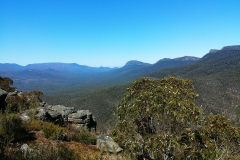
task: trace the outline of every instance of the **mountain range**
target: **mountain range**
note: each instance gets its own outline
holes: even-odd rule
[[[186,65],[163,69],[143,75],[154,79],[167,77],[171,75],[181,78],[186,78],[192,80],[196,91],[200,95],[196,100],[196,104],[202,109],[205,114],[222,114],[228,117],[233,123],[237,123],[240,125],[240,87],[240,50],[234,46],[233,48],[229,47],[225,47],[229,49],[215,50],[216,51],[211,50],[204,56],[193,63]],[[95,90],[91,93],[85,96],[76,96],[79,98],[74,98],[74,96],[67,97],[59,95],[57,96],[43,96],[44,100],[49,101],[54,104],[60,103],[67,105],[74,106],[79,109],[90,109],[96,117],[101,128],[108,129],[116,124],[116,119],[115,114],[116,108],[120,101],[123,97],[127,87],[131,85],[131,81],[126,83],[120,83],[116,85],[107,87],[101,90]],[[78,95],[81,91],[77,90],[72,90],[73,95]],[[145,69],[152,66],[146,66]],[[68,93],[67,88],[65,91]]]
[[[149,73],[165,68],[187,65],[188,64],[194,63],[200,58],[192,57],[180,57],[182,58],[170,59],[164,59],[160,60],[154,64],[150,64],[137,61],[131,61],[127,62],[124,66],[120,68],[98,67],[91,67],[84,65],[79,65],[75,63],[46,63],[30,64],[25,66],[21,66],[17,64],[11,64],[7,63],[3,64],[0,64],[0,75],[4,77],[8,77],[14,80],[16,86],[21,90],[25,91],[36,90],[40,90],[46,93],[55,91],[69,87],[77,87],[75,86],[84,87],[95,84],[98,86],[112,85],[120,83],[127,82],[131,81],[145,74]]]
[[[42,99],[50,104],[61,104],[67,106],[73,106],[78,109],[89,109],[96,117],[99,127],[105,130],[113,127],[116,123],[115,111],[117,106],[122,98],[128,86],[136,79],[143,76],[153,78],[162,78],[171,75],[181,78],[187,78],[193,81],[195,89],[199,96],[196,100],[196,104],[202,109],[205,114],[223,114],[235,123],[239,123],[240,119],[240,46],[226,46],[219,50],[211,49],[206,55],[201,58],[192,57],[188,56],[172,59],[165,58],[160,60],[153,64],[145,63],[134,60],[127,62],[122,68],[97,68],[72,64],[57,63],[37,64],[28,65],[24,67],[14,64],[0,64],[0,75],[3,77],[9,77],[13,79],[16,87],[24,91],[33,90],[40,90],[44,92]]]

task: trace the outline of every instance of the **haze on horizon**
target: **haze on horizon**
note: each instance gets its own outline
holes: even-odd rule
[[[129,1],[125,0],[118,1],[106,0],[92,0],[84,1],[74,0],[70,2],[66,0],[58,1],[60,0],[27,0],[23,1],[15,0],[0,1],[0,63],[16,63],[22,65],[37,63],[53,62],[74,63],[96,67],[102,66],[109,67],[123,66],[128,60],[137,60],[148,63],[154,63],[160,59],[165,58],[173,58],[185,56],[192,56],[201,57],[207,53],[210,49],[220,49],[224,46],[229,45],[239,45],[240,29],[240,9],[239,11],[240,1],[236,0],[204,0],[200,1],[184,0],[152,0],[148,1],[144,0],[133,0]]]

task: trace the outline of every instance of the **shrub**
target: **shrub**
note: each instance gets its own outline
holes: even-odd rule
[[[93,133],[85,131],[79,131],[79,132],[74,135],[73,134],[72,140],[78,142],[83,143],[88,145],[92,144],[90,145],[95,145],[96,143],[96,135]]]
[[[18,114],[1,114],[0,117],[0,135],[1,139],[8,139],[9,142],[14,141],[19,141],[26,137],[26,129],[23,124],[21,119]]]
[[[64,129],[61,127],[52,123],[48,122],[44,122],[43,125],[43,132],[47,139],[48,138],[49,138],[53,140],[62,140],[64,138],[63,131],[64,133]]]
[[[41,125],[43,125],[41,121],[35,119],[31,119],[28,121],[26,121],[23,123],[25,127],[28,131],[39,131],[43,129],[43,126]]]
[[[128,150],[131,155],[140,159],[157,159],[164,156],[170,159],[173,155],[177,155],[181,152],[179,146],[178,139],[184,131],[184,130],[199,123],[199,119],[200,111],[193,102],[197,95],[194,91],[193,84],[189,80],[174,78],[176,77],[170,77],[157,80],[153,80],[148,78],[142,78],[134,82],[131,87],[129,87],[127,92],[117,108],[118,120],[118,124],[114,132],[117,141]]]

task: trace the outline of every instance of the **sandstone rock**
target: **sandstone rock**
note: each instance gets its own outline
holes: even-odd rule
[[[12,96],[17,96],[19,92],[20,91],[16,90],[13,92],[9,92],[7,96],[7,97]]]
[[[23,112],[20,116],[20,117],[23,121],[27,121],[30,120],[29,113],[30,112],[27,111]]]
[[[39,108],[38,108],[36,112],[35,117],[36,118],[39,120],[44,121],[52,122],[56,124],[63,124],[63,119],[61,114],[55,111],[48,110],[45,108],[41,107]]]
[[[7,96],[7,92],[4,90],[0,89],[0,109],[4,109],[6,104],[5,100]]]
[[[73,113],[76,112],[74,107],[66,107],[62,105],[56,105],[52,106],[49,106],[50,109],[57,112],[61,114],[65,122],[66,120],[67,122],[68,115]]]
[[[20,150],[24,153],[29,152],[33,152],[33,149],[28,146],[27,144],[23,144],[20,148]]]
[[[94,129],[96,132],[96,124],[97,124],[94,118],[93,117],[91,112],[88,111],[90,110],[79,110],[75,113],[69,114],[68,117],[68,122],[80,124],[85,124],[82,126],[86,126],[89,131],[91,131],[91,129]]]
[[[48,104],[44,102],[40,102],[40,107],[38,108],[36,113],[35,116],[38,120],[54,122],[55,123],[61,123],[68,122],[77,124],[81,124],[82,127],[86,127],[90,132],[93,128],[93,130],[96,131],[96,122],[92,115],[92,113],[87,110],[80,110],[76,111],[74,107],[66,107],[62,105],[48,105]]]
[[[24,145],[21,145],[20,150],[21,150],[23,154],[26,159],[34,159],[35,158],[34,154],[35,156],[35,152],[34,149],[33,149],[26,144],[22,144]]]
[[[221,49],[223,50],[240,50],[240,45],[234,45],[230,46],[226,46]]]
[[[115,142],[114,141],[111,137],[102,135],[98,135],[97,138],[97,146],[101,151],[105,151],[115,153],[121,152],[123,149]]]

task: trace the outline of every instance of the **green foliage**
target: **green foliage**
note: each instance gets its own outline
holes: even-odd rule
[[[5,107],[5,112],[10,113],[18,113],[26,110],[31,108],[35,108],[39,107],[40,99],[40,95],[42,95],[42,92],[38,91],[32,91],[30,92],[25,92],[20,96],[11,96],[9,97],[5,100],[7,104],[6,109]]]
[[[16,113],[20,112],[29,108],[29,102],[28,104],[27,99],[26,97],[14,96],[10,96],[12,97],[8,97],[6,100],[7,105],[5,111],[8,113]]]
[[[20,115],[12,114],[0,114],[0,157],[2,157],[10,144],[10,143],[15,142],[19,142],[24,140],[27,136],[27,134],[26,129],[22,123],[22,121],[19,116]]]
[[[152,73],[146,76],[157,78],[165,77],[169,75],[175,75],[179,77],[187,78],[192,80],[197,92],[200,96],[195,101],[198,106],[202,109],[205,114],[221,114],[225,116],[229,119],[236,124],[240,125],[240,112],[236,113],[236,106],[239,107],[240,101],[240,84],[240,50],[223,50],[216,53],[208,53],[196,63],[191,65],[181,67],[165,69]]]
[[[62,140],[64,137],[63,132],[64,134],[64,128],[61,127],[52,123],[48,122],[44,122],[43,125],[43,132],[47,139],[48,138],[55,140]]]
[[[82,143],[89,145],[95,145],[96,143],[96,135],[93,133],[85,131],[77,131],[79,132],[75,133],[71,139],[73,141],[79,142]]]
[[[240,143],[240,132],[239,128],[233,127],[231,123],[223,116],[203,116],[199,108],[194,103],[195,98],[198,96],[194,91],[194,87],[190,80],[180,79],[173,77],[154,80],[147,78],[142,78],[136,81],[128,88],[127,92],[119,105],[117,109],[118,117],[118,123],[113,133],[116,139],[125,149],[133,158],[142,159],[208,159],[235,158],[239,157],[240,153],[239,147]]]
[[[13,84],[13,80],[9,78],[4,78],[0,77],[0,88],[8,92],[12,92],[16,89],[13,87],[9,87]]]
[[[3,141],[3,139],[9,141],[9,142],[22,140],[22,139],[26,137],[26,129],[23,124],[21,118],[16,114],[1,114],[0,117],[0,137]]]
[[[214,158],[220,157],[224,157],[224,159],[226,159],[231,156],[240,156],[240,146],[239,148],[240,142],[240,129],[236,127],[233,126],[227,118],[221,115],[210,115],[212,116],[207,116],[203,122],[202,126],[199,132],[201,135],[203,143],[206,144],[205,147],[206,151],[211,152],[213,156],[217,156]]]
[[[114,133],[120,141],[121,138],[122,145],[126,147],[130,152],[136,154],[137,157],[148,158],[155,158],[160,156],[157,150],[160,147],[163,152],[161,156],[173,154],[178,151],[178,145],[177,139],[187,127],[188,128],[193,127],[199,123],[201,111],[193,103],[197,95],[194,91],[193,85],[190,80],[179,79],[172,77],[156,80],[152,80],[148,78],[142,78],[134,82],[132,86],[128,88],[128,90],[117,109],[119,123]],[[165,142],[159,143],[158,139],[164,139]]]

